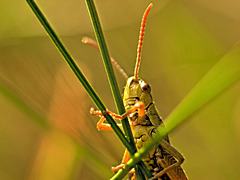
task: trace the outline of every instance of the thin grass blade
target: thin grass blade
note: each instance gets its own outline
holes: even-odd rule
[[[102,58],[109,82],[112,92],[114,99],[115,104],[117,108],[119,114],[121,114],[125,113],[125,110],[122,99],[113,69],[108,50],[100,22],[96,8],[93,0],[86,0],[86,2],[91,19],[94,29],[95,34],[99,47]],[[130,154],[134,154],[137,150],[136,148],[130,126],[127,118],[125,118],[125,119],[121,121],[123,126],[124,131],[128,140],[129,140],[132,149],[128,149],[130,153]],[[139,162],[139,168],[136,168],[144,172],[149,177],[151,177],[151,174],[146,167],[143,162]],[[141,172],[136,173],[141,175]]]
[[[61,40],[52,27],[49,23],[47,19],[42,12],[36,3],[32,0],[27,0],[27,2],[42,25],[43,27],[47,32],[52,41],[59,51],[63,57],[82,85],[85,89],[92,100],[102,113],[105,117],[108,123],[110,124],[114,131],[122,142],[127,148],[131,149],[131,146],[121,130],[111,116],[107,113],[106,114],[106,109],[104,105],[99,97],[96,93],[92,86],[90,84],[87,79],[81,71],[80,69],[73,58],[65,47]]]
[[[107,75],[108,79],[111,89],[114,99],[115,104],[117,108],[119,114],[121,114],[125,113],[125,110],[122,99],[113,69],[109,53],[107,46],[101,26],[97,11],[93,0],[86,0],[86,2],[91,19],[93,26],[96,38],[99,45],[100,52],[103,60],[104,65]],[[122,122],[124,131],[134,146],[134,144],[133,137],[131,132],[129,123],[126,117]]]

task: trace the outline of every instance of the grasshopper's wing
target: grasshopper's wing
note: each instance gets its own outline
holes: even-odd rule
[[[184,159],[183,157],[170,143],[168,136],[166,136],[162,141],[156,150],[156,156],[157,162],[162,169],[165,173],[163,174],[160,172],[162,171],[158,172],[163,175],[160,176],[162,178],[166,174],[168,178],[172,180],[187,180],[187,177],[184,171],[180,166]],[[154,104],[153,103],[148,107],[147,114],[149,118],[149,119],[153,125],[157,128],[158,126],[163,125],[163,121],[159,115],[156,108]],[[171,166],[175,166],[165,172],[164,168],[165,169]],[[156,133],[156,129],[152,128],[155,129],[151,132]]]
[[[163,121],[161,117],[160,117],[158,112],[154,103],[153,103],[148,107],[147,111],[147,115],[149,118],[149,119],[153,126],[157,127],[161,125],[163,125]],[[165,138],[165,140],[169,142],[169,139],[167,135]]]
[[[160,116],[159,115],[154,103],[152,103],[152,105],[151,103],[147,109],[147,114],[151,122],[154,126],[158,126],[162,124],[163,122]]]
[[[184,171],[181,166],[184,160],[183,156],[170,144],[167,141],[163,140],[162,140],[157,151],[156,156],[158,164],[164,169],[158,173],[160,174],[158,175],[162,174],[160,177],[164,174],[165,174],[172,180],[186,180],[188,179]]]

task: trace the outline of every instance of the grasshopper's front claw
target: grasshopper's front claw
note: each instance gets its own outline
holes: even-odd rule
[[[102,115],[100,111],[99,110],[95,110],[92,106],[89,111],[90,114],[96,116],[100,116],[101,118]]]

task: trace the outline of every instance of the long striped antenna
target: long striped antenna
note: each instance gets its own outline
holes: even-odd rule
[[[140,30],[138,44],[137,51],[137,55],[135,67],[134,74],[135,79],[138,80],[139,69],[140,67],[141,57],[141,53],[143,44],[143,40],[145,31],[145,29],[147,18],[151,9],[153,5],[154,4],[150,3],[145,11],[143,16],[142,18]]]
[[[121,67],[119,63],[112,57],[110,57],[110,59],[115,68],[117,69],[122,76],[126,79],[129,77],[125,70]],[[97,49],[98,51],[99,49],[98,45],[96,41],[88,37],[83,37],[82,39],[82,43],[89,45]]]

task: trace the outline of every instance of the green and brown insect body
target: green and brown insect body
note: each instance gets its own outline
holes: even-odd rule
[[[144,81],[140,79],[136,80],[134,76],[127,79],[127,83],[124,89],[123,101],[126,111],[130,110],[134,107],[136,103],[141,102],[144,104],[144,112],[145,110],[144,116],[138,116],[138,112],[136,111],[130,114],[129,117],[131,124],[132,131],[135,143],[138,150],[144,146],[152,137],[156,133],[156,129],[159,125],[164,124],[158,113],[152,98],[150,85]],[[149,169],[154,176],[158,179],[187,179],[183,171],[180,166],[175,167],[164,173],[159,177],[156,175],[158,174],[167,167],[171,166],[177,162],[173,156],[168,152],[168,148],[166,149],[160,144],[148,152],[148,154],[142,159]],[[170,146],[169,138],[166,136],[163,141]]]
[[[129,118],[131,122],[132,131],[134,139],[137,149],[139,149],[143,147],[146,143],[152,136],[156,129],[161,123],[162,125],[162,121],[157,112],[154,104],[152,98],[151,91],[151,87],[141,79],[136,80],[135,77],[131,77],[127,80],[127,84],[124,90],[123,100],[126,111],[132,109],[134,105],[138,102],[142,102],[144,104],[145,108],[144,107],[145,115],[142,117],[138,116],[138,115],[137,111],[129,115]],[[158,168],[159,170],[156,160],[154,159],[155,155],[155,149],[152,149],[148,154],[143,160],[151,171],[152,171],[153,174],[154,169]],[[168,137],[164,138],[168,141]]]
[[[138,150],[142,148],[153,136],[156,131],[157,127],[164,124],[158,113],[154,104],[153,99],[151,93],[151,89],[150,85],[143,80],[139,78],[139,72],[142,46],[146,23],[147,17],[152,7],[152,2],[145,11],[142,19],[139,37],[137,52],[137,56],[136,63],[134,71],[134,76],[128,78],[126,85],[124,89],[123,100],[126,112],[128,112],[132,110],[136,104],[142,103],[144,106],[143,112],[139,111],[136,111],[129,114],[129,118],[131,122],[131,126],[134,139],[136,146]],[[180,165],[184,160],[183,156],[173,147],[170,144],[169,138],[166,136],[161,143],[151,150],[148,153],[143,159],[144,162],[152,173],[154,179],[184,180],[188,178],[187,177],[184,172]]]

